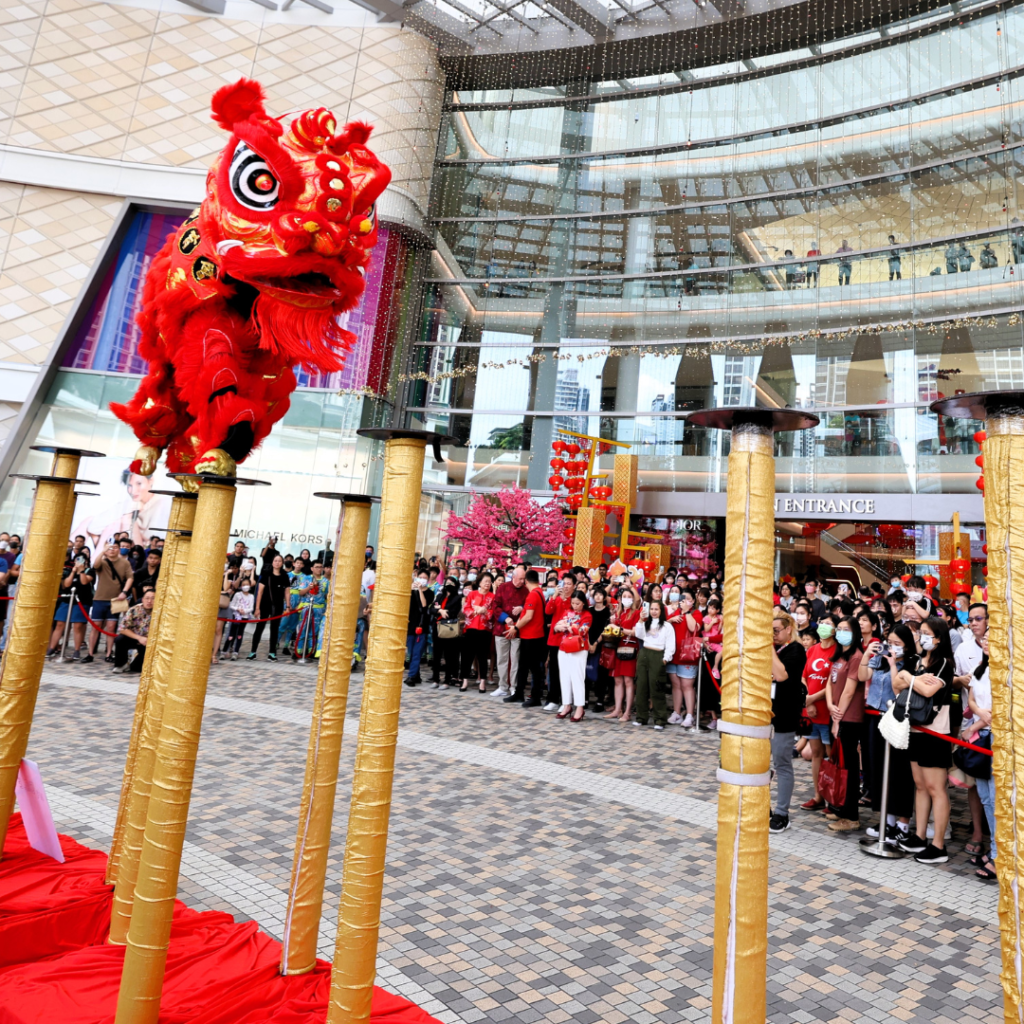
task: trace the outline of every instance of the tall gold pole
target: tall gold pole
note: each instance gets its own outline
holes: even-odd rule
[[[387,437],[381,500],[378,568],[361,709],[343,873],[343,885],[327,1019],[330,1024],[360,1024],[369,1020],[375,971],[403,671],[413,558],[421,495],[425,445],[429,435],[417,432],[364,432],[369,436]]]
[[[330,600],[324,626],[325,641],[320,660],[284,931],[281,966],[282,974],[304,974],[315,967],[318,931],[320,923],[344,725],[359,604],[361,576],[364,565],[372,499],[364,496],[321,494],[343,499],[340,534],[337,540]]]
[[[14,808],[17,775],[27,748],[47,646],[52,628],[54,604],[66,555],[68,509],[73,508],[75,475],[82,452],[61,449],[55,452],[54,468],[62,472],[49,476],[31,477],[37,481],[36,491],[8,642],[0,668],[0,852],[3,848],[9,820]]]
[[[1024,1019],[1024,972],[1020,962],[1024,945],[1024,776],[1024,656],[1016,657],[1024,647],[1024,509],[1020,502],[1019,483],[1024,477],[1024,392],[991,392],[963,395],[934,403],[931,407],[937,414],[985,421],[987,436],[984,443],[984,505],[988,552],[989,668],[992,697],[992,776],[995,786],[996,855],[995,868],[998,878],[1004,1000],[1004,1021],[1017,1024]]]
[[[687,418],[697,426],[732,427],[728,467],[724,601],[730,609],[723,644],[719,786],[712,1024],[764,1024],[766,1017],[767,922],[768,910],[768,829],[770,810],[772,601],[775,476],[773,431],[815,425],[817,418],[783,409],[723,409],[698,412]]]
[[[150,791],[172,655],[175,645],[180,602],[188,563],[197,497],[194,493],[174,493],[143,670],[141,674],[131,737],[129,744],[110,862],[117,858],[118,866],[107,880],[115,883],[109,941],[114,944],[126,943],[146,823]]]
[[[199,487],[191,547],[178,610],[177,635],[188,640],[173,646],[144,834],[115,1020],[116,1024],[155,1024],[159,1016],[164,971],[186,827],[222,581],[222,566],[227,548],[235,496],[234,478],[204,476]]]

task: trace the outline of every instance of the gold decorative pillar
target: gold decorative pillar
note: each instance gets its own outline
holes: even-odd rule
[[[122,945],[126,942],[148,808],[150,791],[171,660],[175,645],[180,601],[191,547],[191,533],[195,519],[197,496],[191,492],[155,492],[173,495],[145,658],[140,678],[132,731],[128,749],[111,853],[108,863],[108,882],[115,884],[109,942]]]
[[[728,476],[724,602],[731,611],[725,624],[722,669],[719,788],[712,1024],[764,1024],[766,1017],[766,985],[768,886],[768,828],[770,811],[772,595],[774,556],[775,462],[773,452],[773,431],[805,428],[817,424],[818,418],[789,410],[734,408],[702,411],[687,417],[693,425],[731,430]]]
[[[221,588],[223,564],[228,545],[237,482],[233,477],[205,476],[178,479],[200,481],[188,563],[178,606],[177,635],[188,641],[174,644],[170,659],[161,728],[159,734],[115,1020],[116,1024],[157,1024],[167,952],[195,766]]]
[[[327,1020],[329,1024],[361,1024],[369,1020],[377,950],[409,607],[412,569],[423,476],[425,445],[433,442],[436,461],[440,461],[440,443],[454,443],[454,439],[419,431],[385,430],[359,430],[360,435],[386,441],[379,530],[378,563],[359,726],[344,864],[342,893]]]
[[[73,509],[75,477],[81,456],[100,454],[69,449],[43,449],[55,453],[54,468],[60,471],[48,476],[12,475],[19,478],[35,480],[37,484],[8,642],[0,668],[0,853],[3,848],[9,820],[14,808],[17,775],[27,748],[47,646],[51,632],[55,601],[66,556],[68,508]]]
[[[320,659],[286,915],[282,950],[281,973],[302,974],[311,971],[315,964],[346,709],[371,507],[378,499],[360,495],[319,492],[315,496],[342,500],[342,506],[331,583],[330,599],[324,622],[324,641]]]
[[[607,516],[607,507],[603,505],[592,505],[579,508],[575,520],[575,533],[573,555],[573,564],[587,568],[596,567],[602,560],[603,547],[605,538],[604,527]]]
[[[1024,1018],[1024,980],[1020,963],[1024,942],[1024,814],[1024,654],[1024,567],[1024,511],[1018,487],[1024,476],[1024,392],[985,392],[963,395],[933,403],[930,409],[939,415],[985,422],[984,461],[984,503],[988,553],[989,664],[992,696],[992,776],[995,786],[996,856],[995,867],[998,878],[1004,1002],[1004,1021],[1017,1024]]]

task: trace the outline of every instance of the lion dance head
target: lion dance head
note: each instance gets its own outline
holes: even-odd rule
[[[297,364],[319,374],[339,370],[356,338],[338,325],[338,315],[355,307],[363,291],[370,251],[378,239],[376,204],[390,180],[390,171],[367,146],[372,127],[357,121],[340,127],[334,114],[324,107],[278,118],[268,115],[260,83],[245,79],[217,90],[212,101],[212,117],[231,137],[208,173],[204,202],[167,241],[153,263],[144,286],[139,352],[149,363],[149,372],[132,401],[111,408],[132,427],[143,445],[133,466],[137,472],[151,473],[165,448],[171,472],[233,471],[287,411]]]

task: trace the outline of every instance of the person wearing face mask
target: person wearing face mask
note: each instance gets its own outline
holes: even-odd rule
[[[987,633],[979,642],[984,656],[972,673],[969,694],[969,704],[973,717],[972,733],[966,738],[973,742],[987,742],[991,744],[992,697],[989,669],[989,647]],[[995,800],[994,781],[990,770],[987,778],[976,778],[976,789],[988,823],[990,838],[990,852],[987,857],[980,853],[973,859],[978,868],[975,876],[985,881],[995,881],[996,832],[994,804]]]
[[[278,638],[281,622],[280,617],[284,611],[289,582],[288,574],[284,569],[284,560],[280,554],[275,554],[268,569],[262,572],[257,585],[255,608],[259,610],[258,618],[272,620],[268,623],[261,621],[256,624],[248,660],[254,660],[257,655],[257,650],[265,628],[268,624],[270,628],[270,638],[268,660],[277,661]]]
[[[601,666],[601,635],[611,621],[611,607],[603,587],[595,587],[592,593],[590,610],[591,618],[588,641],[587,683],[593,697],[595,713],[603,713],[611,688],[611,677],[606,667]]]
[[[675,655],[667,667],[672,689],[673,714],[668,718],[668,724],[681,724],[683,728],[692,728],[695,721],[695,691],[694,684],[700,652],[698,639],[704,617],[696,610],[693,591],[674,588],[670,592],[667,620],[673,627],[675,635]],[[686,717],[680,716],[685,698]]]
[[[635,638],[635,629],[641,618],[641,603],[635,590],[627,584],[621,587],[617,595],[617,605],[613,610],[612,620],[623,632],[616,649],[616,655],[611,670],[614,692],[614,709],[604,717],[624,723],[631,718],[634,700],[636,667],[639,644]]]
[[[921,624],[919,634],[921,657],[915,669],[903,668],[893,681],[893,689],[898,694],[912,685],[914,692],[932,698],[934,715],[926,727],[937,736],[912,731],[908,751],[915,784],[915,811],[916,833],[899,842],[900,849],[915,855],[915,860],[921,863],[941,864],[948,860],[945,844],[945,834],[949,819],[948,773],[952,765],[952,745],[941,737],[953,734],[951,708],[954,696],[954,661],[946,624],[938,618],[930,618]],[[934,837],[929,843],[926,833],[930,811],[934,816]]]
[[[548,679],[547,702],[544,706],[544,711],[556,711],[561,707],[562,696],[558,655],[559,647],[562,637],[553,628],[570,607],[570,601],[575,589],[574,577],[567,572],[562,578],[557,593],[545,602],[545,614],[549,624],[547,643],[547,661]]]
[[[661,731],[667,723],[667,711],[664,692],[666,681],[666,666],[671,663],[675,652],[675,630],[668,624],[664,607],[659,599],[652,597],[649,603],[647,617],[636,624],[634,635],[641,645],[637,660],[636,689],[636,713],[635,726],[645,726],[653,711],[654,729]]]
[[[408,672],[404,684],[411,687],[421,684],[420,669],[421,661],[425,650],[432,614],[434,595],[429,589],[429,574],[426,569],[418,570],[412,581],[410,599],[406,646],[408,663]]]
[[[434,632],[433,686],[436,690],[443,686],[455,686],[460,676],[460,672],[462,636],[443,638],[438,632],[438,627],[443,623],[457,623],[462,609],[462,596],[459,591],[457,580],[453,576],[448,576],[433,604]],[[440,678],[443,669],[444,681]]]
[[[469,590],[464,594],[463,607],[465,618],[465,628],[462,639],[462,678],[461,693],[468,690],[475,663],[477,667],[478,691],[486,694],[488,669],[491,654],[493,609],[494,604],[493,577],[490,572],[485,572],[479,577],[476,590]]]
[[[830,807],[826,816],[830,819],[829,830],[836,832],[845,832],[859,829],[859,808],[860,790],[859,781],[860,748],[863,730],[865,686],[859,675],[859,668],[863,656],[856,619],[844,618],[837,623],[835,633],[836,651],[833,657],[829,683],[825,690],[827,707],[832,721],[832,739],[841,743],[844,763],[849,773],[845,801],[842,806]]]
[[[559,660],[559,674],[562,691],[562,703],[557,715],[558,719],[564,719],[572,713],[571,721],[578,722],[585,716],[586,704],[586,682],[585,678],[588,649],[587,641],[591,619],[584,596],[578,591],[574,591],[570,598],[569,607],[553,625],[553,630],[560,635]]]
[[[933,600],[925,595],[925,580],[919,576],[912,576],[908,582],[902,617],[903,622],[913,621],[919,623],[924,621],[932,614]]]
[[[885,741],[878,728],[881,718],[895,697],[891,681],[905,667],[913,666],[916,660],[916,641],[909,628],[901,624],[889,630],[886,641],[874,639],[867,644],[859,669],[859,678],[867,684],[865,706],[879,712],[879,716],[866,716],[864,729],[866,746],[865,771],[873,811],[880,812],[885,749]],[[908,751],[891,747],[885,842],[894,846],[908,835],[909,820],[914,808],[914,785]],[[867,833],[870,838],[878,838],[878,828],[868,828]]]
[[[802,810],[821,810],[825,805],[819,790],[819,776],[821,764],[832,739],[830,725],[831,721],[825,690],[831,675],[832,662],[836,652],[833,624],[829,621],[822,621],[817,628],[818,641],[807,653],[803,679],[807,691],[805,716],[811,728],[808,738],[811,754],[814,793],[812,798],[802,804]]]
[[[232,614],[232,620],[230,624],[227,648],[231,659],[237,661],[248,620],[254,617],[255,597],[252,591],[251,581],[246,577],[240,583],[239,588],[231,598],[229,607]]]
[[[777,785],[776,803],[769,822],[769,830],[773,833],[783,832],[790,827],[789,811],[794,782],[793,761],[793,749],[805,702],[806,692],[802,678],[806,662],[806,654],[802,646],[794,640],[795,621],[782,607],[775,609],[773,618],[772,683],[772,707],[774,732],[771,740],[772,758],[775,769]]]

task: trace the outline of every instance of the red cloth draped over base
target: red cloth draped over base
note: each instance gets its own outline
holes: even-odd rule
[[[107,855],[85,848],[67,836],[59,837],[66,861],[63,865],[29,848],[19,814],[12,817],[0,865],[0,1024],[112,1024],[125,948],[106,944],[113,888],[104,883]],[[289,977],[279,975],[280,943],[261,932],[255,922],[236,923],[230,915],[214,911],[196,912],[177,902],[172,929],[160,1016],[160,1024],[319,1024],[325,1020],[330,981],[330,964],[318,960],[313,973]],[[370,1024],[437,1024],[436,1020],[408,1000],[374,988]]]

